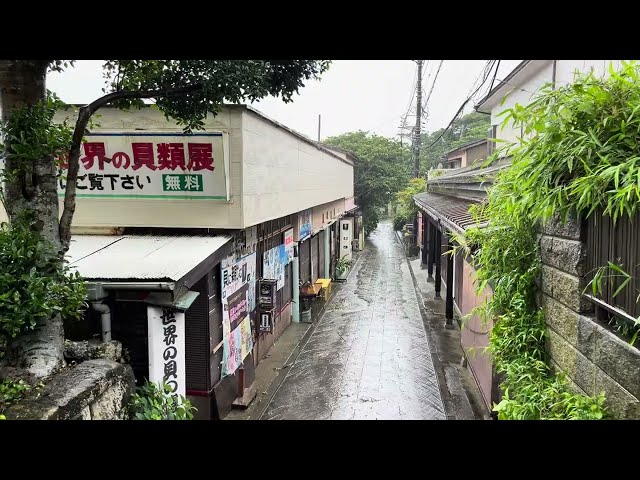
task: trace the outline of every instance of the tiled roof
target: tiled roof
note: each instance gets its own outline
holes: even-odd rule
[[[414,196],[414,200],[419,207],[433,217],[441,221],[446,227],[459,233],[463,232],[468,228],[477,224],[469,211],[469,207],[478,203],[446,195],[426,192]]]

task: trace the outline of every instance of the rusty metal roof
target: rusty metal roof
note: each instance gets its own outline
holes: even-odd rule
[[[463,233],[468,228],[476,225],[476,222],[469,211],[469,207],[478,203],[451,196],[427,192],[413,196],[416,205],[434,218],[441,221],[446,227],[459,233]]]

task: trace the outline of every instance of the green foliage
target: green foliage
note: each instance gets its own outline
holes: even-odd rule
[[[144,385],[137,388],[136,393],[132,397],[128,406],[128,413],[131,420],[193,420],[193,411],[197,410],[183,395],[173,395],[171,387],[164,383],[161,385],[151,382],[146,381]]]
[[[395,231],[401,231],[407,222],[408,221],[407,219],[403,217],[398,215],[398,213],[396,213],[393,220],[393,227]]]
[[[426,179],[422,178],[411,178],[408,182],[405,188],[396,194],[396,214],[394,220],[394,227],[401,226],[395,230],[402,230],[402,226],[412,220],[418,214],[418,209],[413,198],[415,194],[423,193],[426,188]]]
[[[224,102],[239,103],[245,100],[254,101],[270,95],[280,96],[284,102],[290,102],[305,80],[316,79],[329,68],[330,62],[317,60],[109,60],[104,63],[104,75],[107,85],[104,92],[158,92],[149,98],[155,98],[157,107],[168,117],[173,118],[188,131],[203,128],[203,120],[208,113],[217,113]],[[112,105],[120,108],[143,107],[142,96],[117,99]]]
[[[22,380],[15,382],[8,379],[4,380],[0,381],[0,413],[4,411],[4,410],[24,397],[32,388]],[[4,419],[4,415],[0,415],[0,419]]]
[[[349,266],[351,265],[351,261],[349,260],[345,257],[341,257],[337,260],[336,264],[336,268],[338,272],[342,273],[348,270]]]
[[[0,227],[0,338],[10,339],[15,337],[20,333],[34,328],[38,318],[50,318],[58,314],[68,318],[79,318],[86,294],[86,286],[77,272],[71,273],[67,265],[60,260],[54,247],[31,228],[32,221],[26,213],[21,217],[15,220],[12,225],[4,224]]]
[[[516,183],[525,195],[518,201],[531,218],[548,220],[554,212],[564,217],[573,208],[588,215],[600,208],[615,220],[623,214],[631,216],[637,211],[640,199],[640,70],[636,62],[626,63],[619,72],[612,71],[608,79],[597,78],[591,73],[577,76],[574,84],[555,90],[549,85],[545,86],[538,97],[525,107],[518,104],[504,112],[504,123],[513,122],[515,127],[523,127],[522,144],[509,152],[519,159],[513,166],[510,181]]]
[[[609,261],[607,265],[599,267],[596,271],[593,277],[587,285],[584,291],[590,289],[592,294],[596,296],[604,291],[606,285],[607,289],[610,286],[615,287],[612,298],[616,297],[628,287],[633,278],[629,273],[623,270],[621,266]],[[640,317],[632,321],[614,315],[610,323],[615,325],[616,330],[629,339],[629,344],[634,345],[640,335]],[[632,294],[637,295],[636,299],[636,303],[640,303],[640,290],[636,289],[636,291]]]
[[[576,76],[575,84],[554,90],[546,85],[528,106],[517,105],[504,112],[505,121],[524,128],[521,143],[507,146],[502,153],[512,155],[512,166],[500,173],[485,205],[474,209],[476,220],[488,218],[490,227],[484,229],[472,228],[460,241],[460,247],[471,253],[478,268],[478,291],[490,286],[494,293],[477,311],[488,321],[493,321],[489,348],[496,370],[503,375],[503,399],[495,408],[500,419],[600,419],[606,415],[604,391],[593,398],[571,392],[562,374],[553,374],[547,363],[544,346],[545,326],[542,312],[535,303],[535,282],[540,270],[534,227],[555,215],[565,218],[572,210],[586,218],[600,207],[615,220],[622,215],[634,215],[640,201],[640,150],[638,142],[640,127],[640,87],[637,64],[629,63],[605,80],[589,74]],[[605,267],[624,279],[615,294],[628,285],[628,275],[610,263]],[[604,275],[601,268],[591,286],[596,290]]]
[[[365,132],[359,131],[344,134],[326,139],[324,143],[350,152],[357,156],[354,167],[354,194],[363,213],[363,225],[367,235],[376,228],[379,220],[379,210],[385,208],[394,197],[395,193],[403,187],[410,175],[410,162],[411,154],[409,148],[397,141],[376,135],[369,135]]]
[[[48,92],[46,99],[34,105],[28,106],[14,110],[8,120],[0,125],[0,130],[5,145],[0,145],[0,151],[4,149],[4,154],[7,160],[16,160],[17,170],[1,172],[3,179],[11,180],[14,175],[21,175],[28,171],[36,161],[48,157],[55,158],[67,151],[71,144],[71,132],[66,123],[57,124],[52,121],[57,110],[62,109],[65,105],[54,93]]]
[[[421,171],[426,172],[431,168],[435,168],[446,153],[462,145],[486,138],[490,127],[490,116],[476,112],[472,112],[454,121],[450,129],[444,132],[444,127],[431,133],[426,133],[421,136]],[[435,141],[437,142],[430,146]]]

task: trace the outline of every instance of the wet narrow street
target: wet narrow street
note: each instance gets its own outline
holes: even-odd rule
[[[366,247],[351,272],[347,282],[333,298],[318,325],[264,412],[263,419],[446,419],[431,354],[410,272],[402,249],[395,237],[391,221],[382,221],[368,239]]]

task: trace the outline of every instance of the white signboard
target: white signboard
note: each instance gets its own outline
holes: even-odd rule
[[[119,132],[87,134],[81,150],[77,188],[77,196],[81,198],[173,199],[209,200],[213,199],[228,200],[228,163],[227,146],[222,132],[195,133],[190,135],[179,133]],[[58,195],[63,196],[66,183],[66,161],[61,157],[62,173],[58,180]]]
[[[149,381],[160,384],[164,381],[172,389],[173,393],[186,396],[185,345],[185,313],[174,311],[168,308],[147,306],[148,326],[149,376]]]
[[[290,229],[284,233],[284,243],[288,258],[288,262],[291,262],[293,260],[294,252],[294,240],[293,229]]]
[[[353,218],[348,218],[340,221],[340,258],[345,258],[350,261],[352,260],[352,250],[353,228]]]

